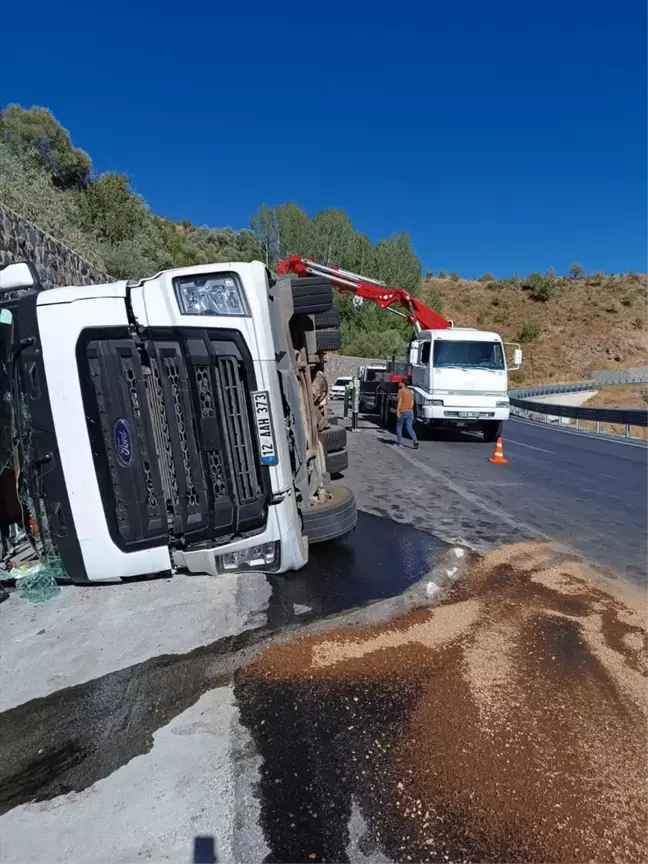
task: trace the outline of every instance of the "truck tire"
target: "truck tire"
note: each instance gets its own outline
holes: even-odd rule
[[[498,437],[501,437],[502,431],[503,421],[483,421],[482,425],[483,437],[484,441],[488,443],[494,443]]]
[[[338,538],[349,532],[357,525],[357,510],[354,495],[350,489],[340,486],[330,486],[325,489],[331,495],[327,501],[309,508],[302,512],[303,532],[308,538],[310,544],[320,543]]]
[[[347,439],[347,433],[345,428],[340,426],[335,426],[324,430],[319,433],[319,437],[326,454],[346,449]]]
[[[314,322],[317,329],[336,328],[340,326],[340,314],[338,308],[333,308],[325,312],[317,313],[314,316]]]
[[[296,277],[291,280],[292,297],[294,314],[317,314],[331,310],[333,303],[333,290],[329,280],[322,277]]]
[[[389,419],[389,409],[388,398],[385,394],[381,394],[379,397],[380,412],[379,410],[380,418],[380,426],[383,428],[387,428]]]
[[[315,332],[317,352],[340,350],[342,346],[341,334],[338,330],[328,329],[323,330],[316,330]]]
[[[348,469],[349,461],[348,451],[346,449],[331,453],[327,453],[325,459],[326,469],[328,473],[332,475],[341,473]]]

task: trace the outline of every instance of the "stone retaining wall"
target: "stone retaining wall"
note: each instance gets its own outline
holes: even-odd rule
[[[376,365],[385,363],[385,358],[377,359],[354,357],[344,355],[328,354],[325,369],[325,375],[330,385],[339,377],[355,375],[360,365]]]
[[[58,286],[91,284],[115,281],[80,255],[73,251],[0,202],[0,265],[23,261],[28,261],[34,264],[44,287],[48,289]]]

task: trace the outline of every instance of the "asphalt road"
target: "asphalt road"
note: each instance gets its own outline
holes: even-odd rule
[[[500,466],[487,462],[493,445],[483,443],[479,435],[467,433],[446,433],[433,440],[423,440],[417,452],[402,448],[402,455],[438,473],[478,508],[486,508],[494,516],[517,523],[523,532],[566,543],[576,552],[638,584],[646,583],[647,574],[646,552],[648,515],[648,448],[643,444],[563,430],[519,420],[510,420],[504,428],[504,447],[508,465]],[[394,436],[383,434],[385,443]]]
[[[305,823],[303,860],[332,860],[342,849],[350,861],[424,860],[401,834],[398,819],[387,840],[398,847],[386,858],[370,836],[375,802],[359,808],[352,794],[341,819],[320,827],[321,809],[308,798],[321,792],[306,762],[291,788],[280,781],[294,777],[292,751],[280,743],[298,740],[288,726],[307,709],[327,706],[326,750],[314,777],[326,781],[330,739],[347,709],[334,701],[327,681],[313,683],[307,671],[304,693],[290,680],[271,690],[278,703],[264,702],[265,691],[238,675],[257,649],[316,628],[340,626],[339,612],[351,608],[354,624],[370,624],[382,604],[394,604],[393,617],[403,613],[400,594],[413,586],[427,587],[432,567],[446,569],[444,543],[457,543],[485,551],[506,543],[505,550],[529,558],[531,548],[518,542],[547,536],[639,583],[645,581],[646,491],[647,451],[642,447],[513,422],[505,430],[506,467],[488,463],[491,447],[470,433],[422,442],[420,450],[393,447],[394,437],[364,418],[361,430],[349,436],[350,468],[341,481],[355,490],[361,513],[356,531],[334,547],[321,547],[301,574],[268,580],[261,573],[220,578],[191,576],[88,588],[67,585],[49,602],[33,607],[15,593],[0,609],[3,638],[0,674],[0,739],[3,748],[0,810],[0,860],[6,862],[78,861],[93,864],[141,860],[187,862],[195,836],[214,835],[220,861],[300,860],[284,856],[296,816]],[[379,713],[360,712],[359,723],[377,722],[381,733],[410,716],[407,699],[424,682],[415,668],[407,672],[398,649],[375,692]],[[347,721],[332,765],[367,761],[357,778],[349,776],[345,792],[370,789],[364,773],[387,763],[367,745],[375,729]],[[457,733],[454,718],[466,715],[462,698],[438,695],[438,680],[430,681],[433,706],[442,706],[438,718],[422,717],[423,745],[447,740],[428,731],[450,718],[448,741],[474,741],[472,730]],[[555,662],[562,644],[580,658],[582,647],[543,628],[536,635],[522,632],[512,640]],[[529,598],[504,596],[518,585],[498,558],[489,610],[502,598],[518,609],[529,609]],[[607,634],[619,650],[637,634],[623,630]],[[552,549],[561,572],[579,562]],[[571,855],[530,857],[520,852],[516,860],[577,860]],[[482,846],[474,860],[508,860],[499,846],[490,859]],[[498,629],[484,638],[502,658]],[[350,710],[365,694],[343,690]],[[449,760],[447,777],[452,778],[465,753]],[[397,790],[399,781],[388,775],[379,789]],[[421,670],[428,676],[436,667],[424,654]],[[344,619],[339,639],[345,644],[352,623]],[[541,728],[559,728],[559,717],[541,721]],[[559,705],[566,699],[562,691],[542,704]],[[314,724],[304,715],[304,736],[313,734]],[[379,802],[379,818],[397,812]],[[586,752],[606,752],[598,738]],[[629,735],[623,730],[613,736],[626,747]],[[282,713],[286,704],[298,710],[293,716]],[[580,614],[570,597],[567,613]],[[569,656],[565,672],[579,668]],[[276,748],[267,737],[276,732],[280,740]],[[285,806],[292,792],[297,811]],[[492,751],[490,739],[476,755]],[[494,798],[486,777],[484,796]],[[297,640],[295,658],[305,658]],[[620,588],[621,580],[601,580]]]

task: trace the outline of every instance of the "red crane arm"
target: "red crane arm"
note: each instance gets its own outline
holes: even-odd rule
[[[277,275],[284,275],[292,273],[298,276],[310,276],[314,275],[327,276],[341,293],[349,293],[374,302],[382,309],[386,309],[396,304],[403,306],[407,312],[403,314],[416,330],[445,329],[451,326],[451,322],[417,299],[404,289],[396,287],[392,288],[382,283],[336,267],[331,267],[296,255],[280,261],[277,267]]]

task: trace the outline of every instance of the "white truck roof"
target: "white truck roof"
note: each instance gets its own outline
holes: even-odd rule
[[[425,341],[437,339],[442,339],[452,341],[494,341],[501,342],[501,336],[493,331],[486,331],[473,328],[465,328],[453,327],[445,329],[421,331],[416,338],[420,341]]]

